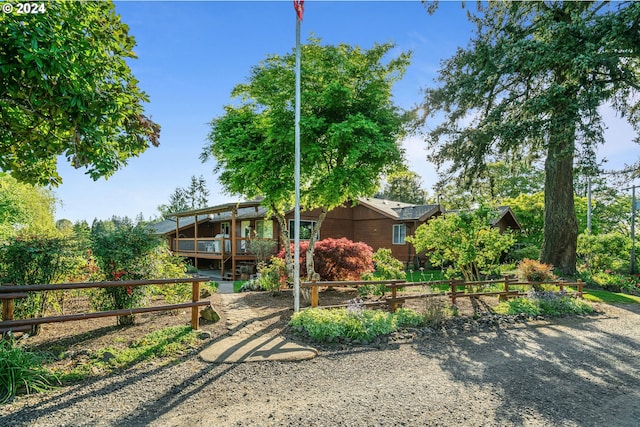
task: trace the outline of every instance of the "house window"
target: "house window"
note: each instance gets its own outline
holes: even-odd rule
[[[312,231],[317,221],[306,221],[300,220],[300,240],[309,240],[311,236]],[[295,239],[295,221],[290,219],[289,224],[290,238],[291,240]],[[317,235],[316,238],[320,238]]]
[[[406,231],[406,227],[405,224],[394,224],[393,227],[393,244],[405,244]]]
[[[256,237],[258,238],[273,239],[273,221],[269,220],[256,220]]]
[[[230,235],[230,223],[226,222],[222,223],[221,224],[221,234],[228,235],[226,236]]]

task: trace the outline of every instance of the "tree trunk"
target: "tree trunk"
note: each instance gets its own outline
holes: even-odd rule
[[[284,215],[277,213],[275,215],[280,227],[280,231],[283,245],[285,252],[285,263],[288,276],[290,278],[293,280],[294,270],[292,255],[291,250],[291,246],[290,235],[286,220]]]
[[[315,266],[313,258],[314,252],[314,248],[316,240],[316,236],[319,235],[319,231],[323,222],[327,214],[327,210],[323,209],[320,214],[316,222],[310,237],[309,244],[306,255],[307,277],[307,281],[313,280],[315,273]]]
[[[575,147],[575,126],[569,125],[557,132],[551,131],[549,137],[549,144],[545,166],[545,195],[544,218],[544,235],[541,253],[541,261],[552,265],[564,275],[574,275],[576,271],[576,251],[578,230],[574,205],[573,174],[573,163]]]

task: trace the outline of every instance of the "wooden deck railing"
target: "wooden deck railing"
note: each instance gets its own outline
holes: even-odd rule
[[[193,277],[189,278],[115,281],[28,285],[20,285],[4,284],[0,286],[0,299],[2,303],[2,321],[0,321],[0,333],[11,331],[29,331],[33,325],[104,317],[129,315],[146,312],[174,310],[184,308],[191,308],[191,327],[196,331],[199,327],[199,314],[198,307],[209,305],[211,301],[200,301],[200,283],[211,281],[205,277]],[[127,287],[153,285],[163,285],[175,283],[192,283],[192,301],[185,303],[94,312],[14,320],[14,300],[27,297],[28,292],[38,292],[56,290],[69,290],[93,288]]]
[[[569,282],[560,280],[540,282],[519,281],[506,276],[501,279],[493,280],[468,282],[453,279],[447,280],[424,282],[408,282],[403,280],[371,281],[321,281],[301,282],[300,287],[311,288],[311,307],[319,307],[319,287],[357,287],[365,285],[385,284],[391,295],[385,298],[383,303],[389,306],[395,312],[407,299],[424,298],[443,296],[449,297],[452,305],[456,305],[456,299],[463,297],[496,296],[502,299],[527,295],[524,291],[511,288],[510,286],[518,286],[553,285],[558,287],[560,292],[564,292],[566,287],[576,287],[576,297],[582,297],[584,283],[580,279],[576,282]],[[399,295],[397,290],[401,289],[420,287],[424,288],[438,285],[449,285],[449,291],[437,293],[433,292],[413,295]],[[499,290],[483,291],[473,290],[474,287],[503,284],[503,289]]]

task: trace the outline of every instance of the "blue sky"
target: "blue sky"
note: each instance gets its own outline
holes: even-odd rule
[[[223,112],[222,107],[230,102],[230,92],[235,85],[246,80],[251,68],[271,53],[284,54],[293,50],[295,43],[295,10],[289,1],[136,1],[116,2],[116,9],[136,39],[138,59],[130,62],[134,74],[151,99],[145,112],[162,126],[160,147],[149,149],[139,157],[130,160],[129,165],[107,180],[92,181],[84,172],[59,162],[63,183],[55,192],[63,204],[57,208],[56,217],[77,220],[109,219],[112,215],[135,217],[141,212],[146,218],[158,214],[156,206],[167,202],[174,188],[187,186],[192,175],[205,177],[211,192],[210,205],[238,200],[224,193],[213,173],[214,163],[200,163],[199,156],[209,130],[209,121]],[[302,27],[302,41],[312,34],[329,44],[346,43],[368,48],[377,42],[394,41],[398,52],[412,50],[412,62],[404,78],[394,88],[395,103],[404,108],[409,108],[421,100],[420,90],[433,82],[441,61],[453,55],[457,48],[468,43],[472,29],[459,2],[442,2],[436,15],[428,15],[419,1],[375,1],[335,2],[307,0]],[[609,167],[621,166],[639,157],[640,149],[632,143],[633,133],[629,127],[605,110],[606,121],[609,125],[606,145],[599,155],[607,157]],[[424,143],[414,136],[404,142],[410,168],[422,175],[423,187],[429,190],[436,180],[435,168],[426,162]]]

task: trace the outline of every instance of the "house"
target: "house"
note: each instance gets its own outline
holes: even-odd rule
[[[283,247],[279,224],[275,219],[267,216],[267,211],[258,200],[243,202],[229,203],[211,207],[176,213],[174,218],[162,221],[153,225],[155,232],[166,236],[174,254],[192,259],[196,268],[208,268],[218,271],[221,277],[235,279],[241,265],[255,265],[256,257],[248,251],[247,243],[249,239],[269,239],[277,242],[273,255]],[[375,198],[360,198],[357,202],[338,207],[328,213],[321,228],[319,239],[344,237],[350,240],[365,242],[375,250],[382,248],[390,248],[393,256],[408,265],[419,261],[412,245],[405,241],[405,237],[412,235],[416,228],[430,219],[445,213],[440,204],[417,205]],[[308,240],[320,210],[301,211],[300,238]],[[493,225],[503,230],[507,228],[520,229],[511,208],[502,207]],[[293,240],[293,210],[286,215]]]

